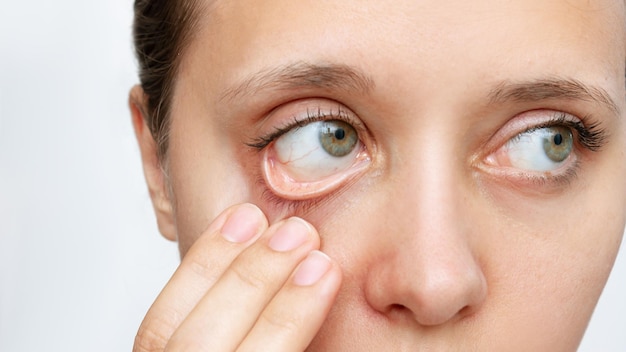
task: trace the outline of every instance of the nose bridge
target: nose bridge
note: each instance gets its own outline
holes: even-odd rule
[[[394,179],[393,183],[393,193],[397,194],[391,202],[404,209],[404,213],[412,220],[418,221],[419,226],[440,226],[457,213],[464,194],[464,183],[463,176],[465,172],[459,149],[453,138],[446,138],[451,132],[432,130],[434,131],[423,131],[412,138],[403,138],[404,143],[399,145],[390,169],[390,173]]]
[[[458,266],[466,266],[469,257],[473,257],[469,243],[471,232],[472,210],[468,203],[471,185],[459,150],[460,146],[439,136],[445,134],[433,132],[429,137],[421,138],[422,142],[403,146],[404,154],[408,157],[406,161],[397,165],[395,170],[399,178],[394,191],[398,195],[389,203],[394,203],[397,208],[393,213],[396,218],[394,222],[398,227],[394,232],[407,247],[397,249],[400,256],[406,248],[406,254],[413,262],[417,262],[424,268],[431,268],[430,272],[425,270],[421,275],[434,276],[438,272],[448,270],[459,270]]]
[[[385,259],[372,264],[366,293],[373,307],[382,312],[390,312],[402,306],[402,311],[410,312],[415,320],[424,325],[435,325],[443,323],[463,311],[469,311],[480,304],[486,295],[486,285],[484,277],[470,245],[471,227],[471,210],[466,203],[468,187],[465,168],[458,152],[458,146],[434,134],[413,143],[400,146],[398,159],[393,162],[393,189],[386,202],[392,221],[387,222],[388,228],[382,230],[389,234],[384,255]]]

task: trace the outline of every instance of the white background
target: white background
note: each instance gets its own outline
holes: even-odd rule
[[[2,0],[0,14],[0,351],[129,351],[137,328],[145,312],[178,263],[177,247],[158,235],[143,178],[126,103],[128,89],[137,81],[131,43],[132,0],[108,0],[14,1]],[[580,351],[626,351],[626,255],[622,252]]]

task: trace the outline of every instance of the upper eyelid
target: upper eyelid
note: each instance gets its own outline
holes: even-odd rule
[[[245,144],[248,146],[260,150],[264,149],[268,145],[278,138],[296,128],[299,128],[315,122],[330,120],[341,120],[355,127],[358,133],[362,128],[362,124],[347,108],[343,108],[339,103],[335,103],[338,105],[334,108],[322,108],[321,104],[315,107],[307,108],[304,114],[300,114],[296,113],[291,115],[291,119],[287,122],[281,121],[279,127],[274,127],[273,131],[252,139],[253,140]]]
[[[556,126],[562,126],[570,128],[576,131],[577,140],[586,148],[594,152],[599,151],[605,143],[607,136],[606,131],[600,127],[598,123],[593,123],[586,127],[581,121],[575,122],[556,117],[554,119],[530,128],[520,134],[527,133],[544,128]]]
[[[481,149],[480,155],[484,157],[494,152],[508,140],[522,133],[536,129],[559,125],[565,125],[576,130],[576,132],[584,132],[583,139],[581,142],[588,143],[584,147],[593,146],[589,149],[599,150],[606,143],[607,139],[607,133],[601,125],[601,122],[590,115],[579,117],[575,115],[561,111],[542,109],[523,112],[508,120],[504,126],[499,128],[493,135],[489,137]]]

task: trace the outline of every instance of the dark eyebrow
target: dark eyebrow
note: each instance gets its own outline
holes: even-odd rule
[[[225,90],[221,96],[221,100],[229,100],[254,95],[264,90],[289,90],[301,88],[315,88],[341,90],[352,92],[367,93],[373,88],[374,84],[373,80],[362,72],[355,68],[344,65],[332,64],[317,65],[299,62],[292,64],[269,68],[260,71],[251,75],[232,87]]]
[[[580,100],[594,102],[601,105],[619,115],[620,111],[615,102],[605,90],[599,87],[587,85],[575,79],[564,79],[552,78],[526,82],[510,82],[506,81],[502,83],[489,94],[491,103],[502,103],[507,101],[532,102],[551,99]]]

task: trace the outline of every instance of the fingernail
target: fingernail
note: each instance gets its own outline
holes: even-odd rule
[[[242,243],[247,241],[257,234],[260,224],[262,214],[259,209],[251,205],[245,204],[236,209],[228,218],[222,228],[221,235],[228,241],[236,243]]]
[[[304,243],[308,236],[309,228],[303,220],[296,218],[290,218],[283,223],[276,231],[269,242],[269,247],[278,252],[284,252],[292,250],[298,247]]]
[[[318,282],[331,267],[330,258],[323,253],[318,251],[312,251],[305,260],[301,263],[297,269],[293,279],[294,283],[299,286],[309,286]]]

